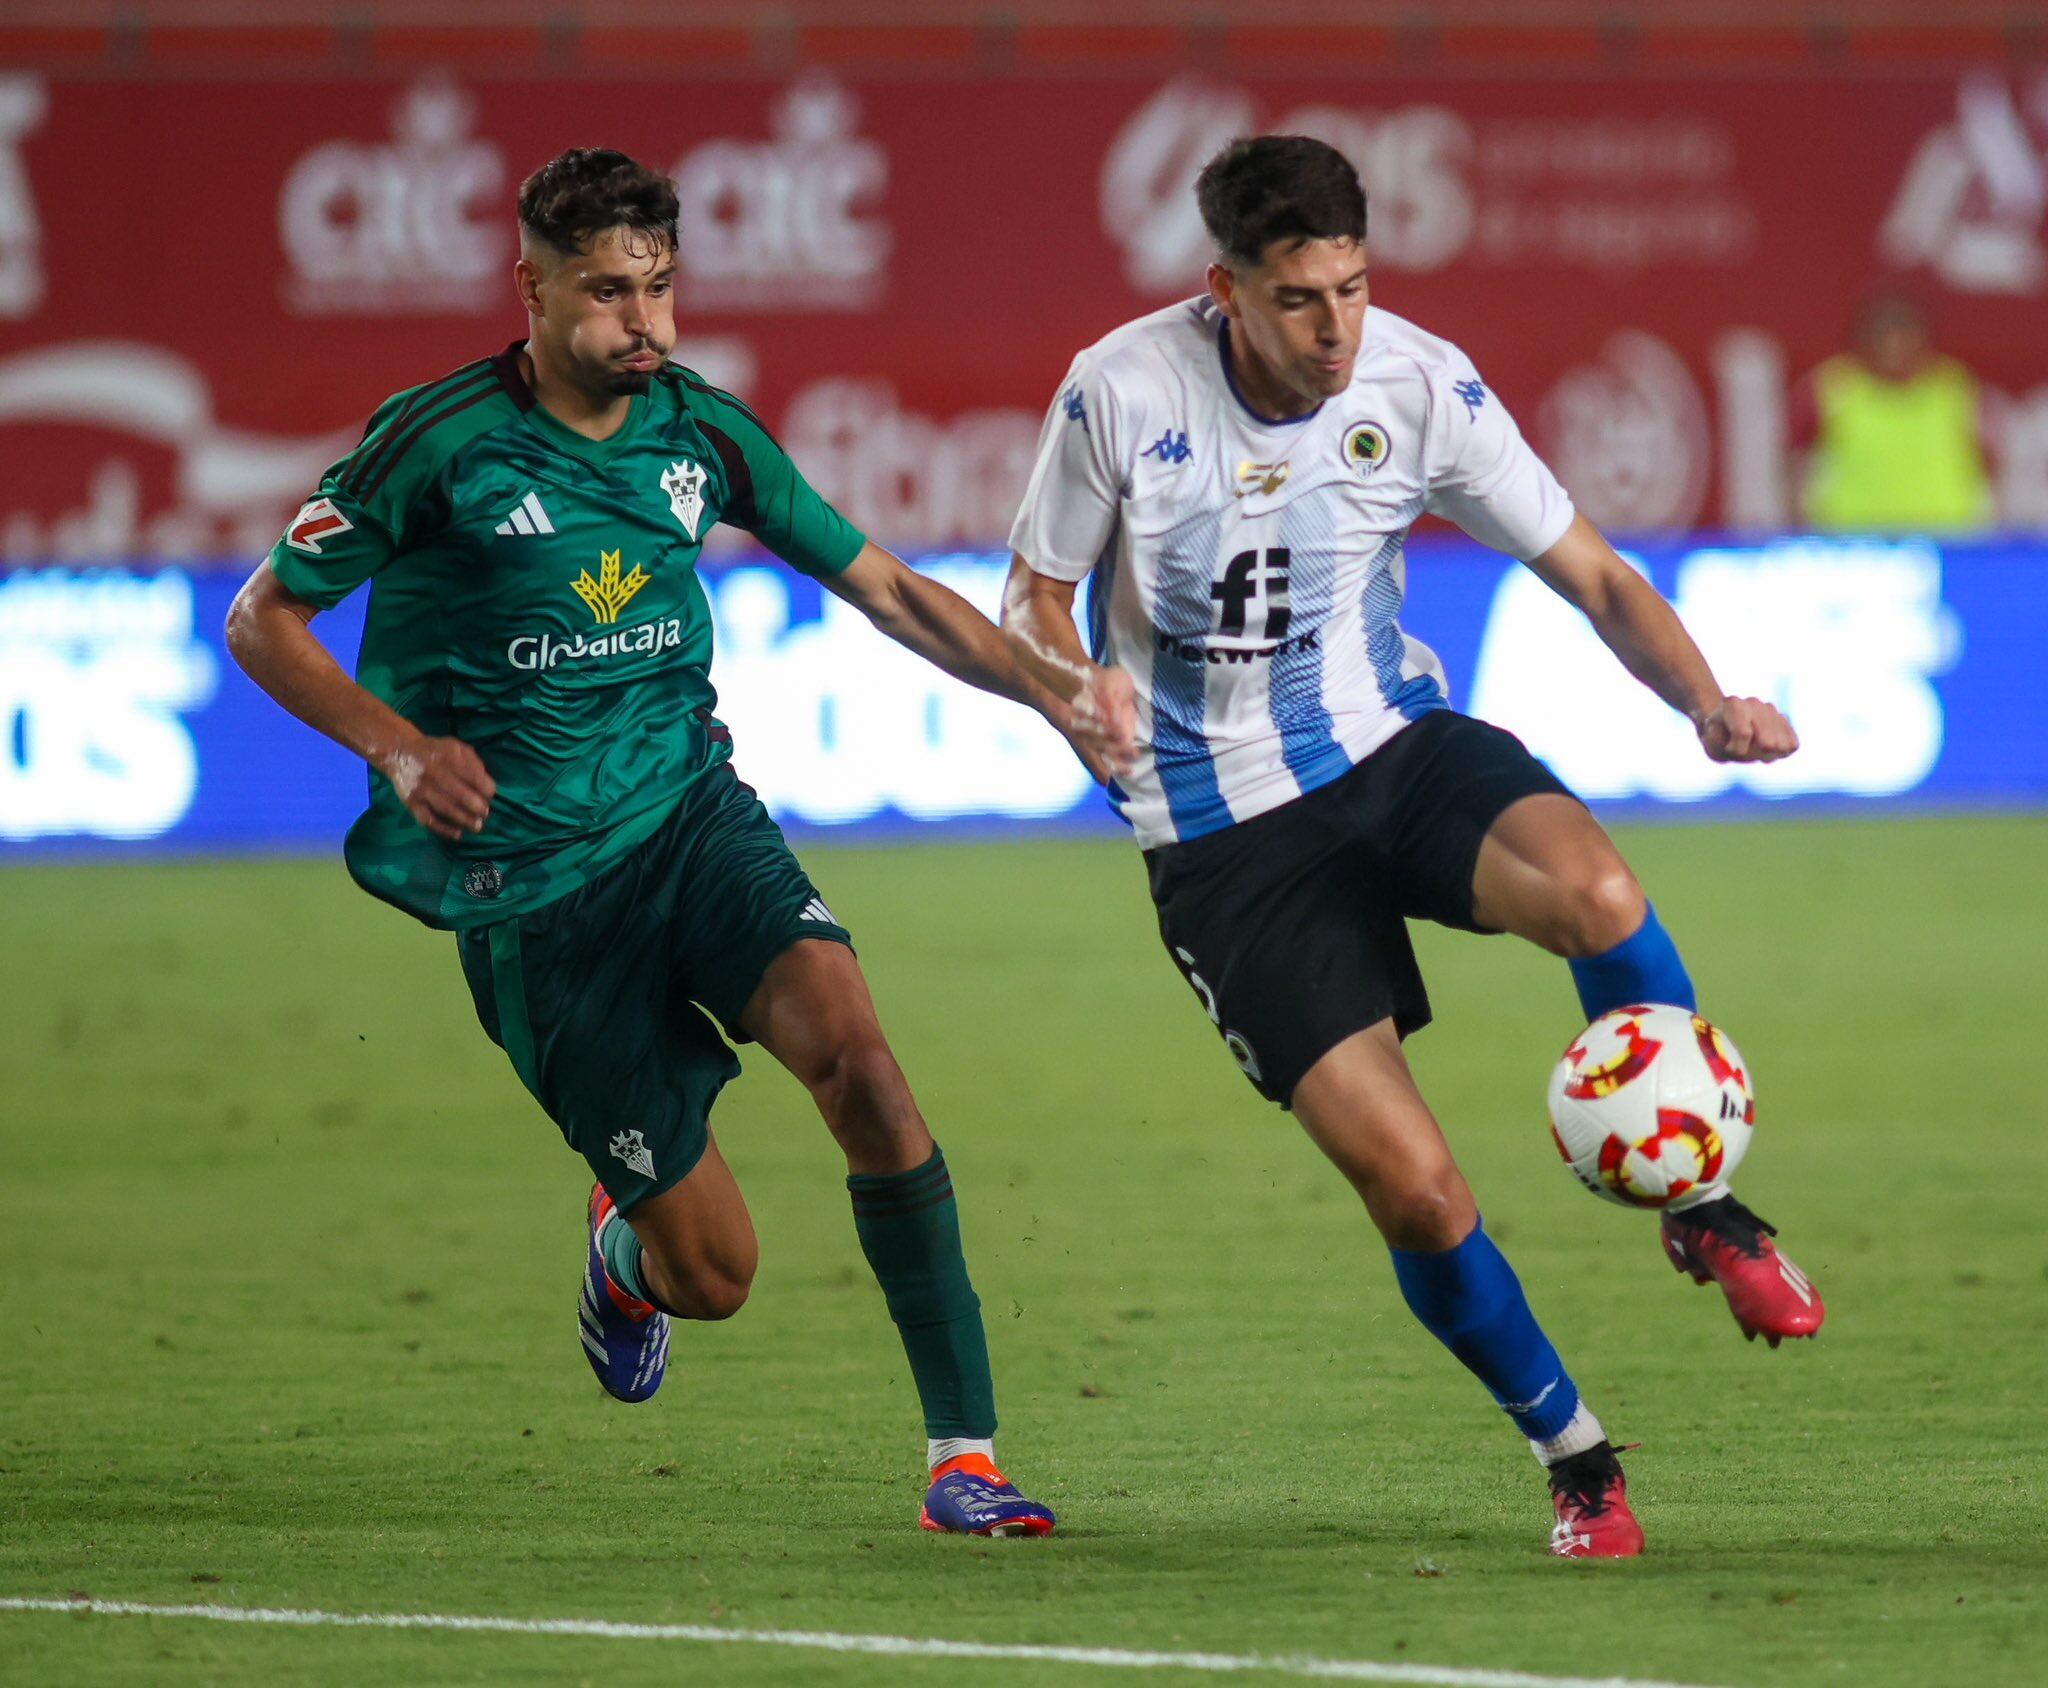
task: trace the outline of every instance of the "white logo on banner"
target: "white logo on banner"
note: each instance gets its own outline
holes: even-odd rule
[[[495,144],[467,136],[474,114],[473,101],[446,82],[426,82],[402,95],[393,109],[393,138],[384,143],[332,140],[302,155],[287,175],[279,205],[279,232],[293,271],[282,287],[287,308],[308,315],[478,313],[498,306],[511,237],[496,197],[506,177],[503,159]]]
[[[957,684],[876,631],[856,609],[827,593],[821,620],[792,627],[788,577],[767,568],[740,567],[707,584],[716,623],[720,716],[732,725],[747,777],[773,812],[816,824],[856,821],[889,807],[921,821],[979,814],[1023,817],[1064,813],[1089,794],[1094,783],[1063,740],[1032,712]],[[921,560],[920,568],[993,617],[998,611],[1008,557],[983,555]]]
[[[1925,265],[1955,289],[1971,293],[2026,294],[2039,292],[2048,280],[2048,257],[2042,239],[2048,201],[2048,77],[2036,83],[2032,96],[2032,129],[2007,84],[1993,76],[1975,76],[1960,84],[1955,121],[1930,132],[1916,149],[1879,236],[1880,249],[1892,262],[1909,266]]]
[[[780,432],[790,452],[819,491],[863,531],[887,535],[900,550],[982,543],[1008,531],[1035,457],[1039,419],[1026,410],[1010,408],[968,412],[943,420],[902,409],[892,386],[881,380],[827,379],[800,390],[784,411]]]
[[[1201,164],[1233,136],[1267,131],[1312,134],[1344,152],[1358,168],[1371,197],[1371,240],[1375,261],[1397,270],[1429,272],[1455,262],[1508,266],[1543,262],[1612,276],[1666,263],[1728,267],[1746,262],[1757,250],[1757,217],[1737,178],[1738,138],[1732,126],[1676,109],[1634,119],[1606,113],[1561,117],[1492,116],[1490,102],[1475,101],[1470,115],[1432,104],[1377,111],[1316,104],[1277,114],[1262,112],[1248,91],[1180,81],[1160,89],[1130,115],[1105,153],[1099,187],[1101,227],[1122,250],[1126,277],[1137,291],[1156,294],[1193,291],[1212,252],[1191,192]]]
[[[262,556],[326,467],[352,445],[356,429],[310,438],[276,438],[226,428],[215,418],[207,382],[190,362],[162,348],[118,342],[84,342],[27,351],[0,361],[0,430],[15,425],[34,433],[53,425],[103,430],[121,438],[88,472],[86,504],[80,508],[42,514],[25,507],[27,488],[10,486],[0,513],[0,561]],[[169,456],[171,503],[144,513],[144,467]]]
[[[1711,445],[1706,405],[1682,360],[1665,342],[1639,330],[1622,330],[1608,338],[1599,363],[1574,366],[1559,379],[1539,408],[1538,425],[1542,453],[1590,520],[1611,531],[1634,532],[1690,526],[1699,515],[1707,483]]]
[[[680,206],[683,302],[703,308],[860,310],[872,304],[880,292],[892,243],[891,229],[874,213],[888,188],[888,154],[878,142],[857,136],[858,105],[852,94],[830,78],[816,75],[793,83],[776,102],[771,115],[772,138],[762,141],[720,137],[683,154],[673,170]]]
[[[40,226],[28,173],[22,158],[22,142],[41,122],[48,104],[41,82],[26,76],[0,76],[0,317],[27,317],[40,305],[44,292]]]
[[[1462,166],[1471,152],[1471,136],[1461,117],[1436,107],[1410,107],[1378,117],[1319,105],[1292,112],[1270,125],[1260,123],[1248,93],[1179,82],[1163,88],[1128,119],[1106,153],[1099,186],[1102,228],[1122,249],[1129,283],[1143,292],[1185,290],[1197,283],[1212,250],[1191,190],[1203,162],[1234,136],[1262,130],[1313,134],[1349,154],[1371,187],[1373,254],[1394,267],[1429,271],[1457,257],[1471,236],[1472,205]]]
[[[1475,670],[1470,711],[1514,731],[1584,797],[1693,801],[1740,788],[1765,797],[1827,792],[1879,797],[1908,791],[1927,777],[1941,753],[1943,711],[1931,681],[1959,657],[1960,626],[1942,602],[1940,553],[1928,542],[1789,540],[1753,548],[1697,549],[1679,565],[1675,606],[1729,691],[1771,699],[1787,711],[1802,738],[1799,754],[1771,764],[1719,764],[1702,755],[1691,723],[1661,703],[1614,661],[1582,616],[1526,569],[1509,570],[1495,594]]]
[[[159,836],[184,818],[197,791],[199,767],[193,737],[180,715],[209,701],[218,682],[215,658],[194,630],[192,584],[176,570],[145,576],[46,569],[13,574],[0,583],[0,839],[12,841],[67,834],[131,840]]]

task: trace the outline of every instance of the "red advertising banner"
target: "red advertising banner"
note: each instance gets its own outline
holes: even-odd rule
[[[510,284],[513,194],[524,172],[567,145],[612,144],[671,171],[682,198],[681,359],[755,402],[817,483],[875,536],[904,550],[1001,540],[1043,411],[1073,353],[1122,321],[1198,290],[1207,252],[1189,187],[1200,162],[1234,133],[1286,129],[1323,135],[1357,160],[1370,192],[1374,301],[1464,345],[1588,512],[1616,531],[1784,526],[1796,519],[1787,473],[1787,420],[1801,375],[1844,344],[1855,303],[1878,281],[1907,282],[1930,304],[1941,346],[1980,374],[2003,520],[2048,527],[2048,78],[1918,75],[1731,81],[1645,78],[848,81],[810,72],[782,81],[683,83],[412,82],[137,84],[0,75],[0,561],[257,553],[382,396],[496,349],[524,332]]]

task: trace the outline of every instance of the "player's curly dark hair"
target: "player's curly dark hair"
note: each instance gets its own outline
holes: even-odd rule
[[[594,238],[609,229],[623,227],[650,234],[673,250],[677,244],[678,198],[672,181],[617,151],[600,148],[575,148],[564,152],[533,172],[520,187],[517,215],[522,228],[562,252],[583,252]]]
[[[1234,139],[1206,164],[1196,182],[1197,200],[1205,226],[1226,263],[1255,267],[1272,242],[1348,238],[1363,242],[1367,225],[1367,196],[1354,167],[1342,153],[1322,141],[1302,135],[1267,135]]]

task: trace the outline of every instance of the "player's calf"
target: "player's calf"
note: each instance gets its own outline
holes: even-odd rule
[[[1433,1117],[1418,1094],[1390,1026],[1384,1022],[1343,1042],[1313,1066],[1291,1095],[1294,1112],[1359,1191],[1389,1246],[1397,1283],[1413,1315],[1480,1381],[1527,1440],[1539,1461],[1551,1470],[1605,1443],[1604,1433],[1534,1316],[1513,1270],[1486,1232]]]

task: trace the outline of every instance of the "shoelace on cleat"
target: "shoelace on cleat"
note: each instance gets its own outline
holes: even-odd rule
[[[1550,1468],[1550,1485],[1554,1494],[1570,1503],[1587,1517],[1599,1517],[1608,1509],[1608,1492],[1615,1481],[1623,1474],[1611,1445],[1603,1442],[1594,1448],[1569,1457]]]
[[[1696,1224],[1722,1238],[1747,1257],[1760,1259],[1763,1254],[1763,1237],[1777,1235],[1777,1228],[1754,1213],[1729,1194],[1673,1217],[1678,1225]]]

